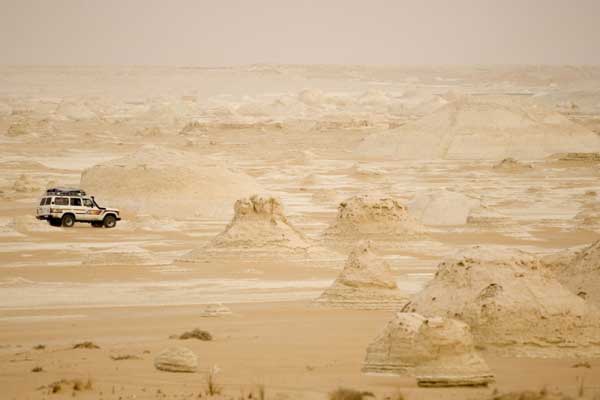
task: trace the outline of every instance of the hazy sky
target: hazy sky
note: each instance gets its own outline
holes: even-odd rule
[[[319,1],[249,0],[0,0],[0,64],[81,64],[226,65],[259,63],[402,64],[600,64],[600,0],[396,0],[323,0]]]

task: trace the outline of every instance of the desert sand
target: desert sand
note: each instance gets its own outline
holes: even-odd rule
[[[339,386],[375,394],[376,398],[435,399],[490,399],[501,393],[543,389],[591,399],[600,395],[600,320],[598,316],[600,200],[600,67],[423,67],[260,65],[215,68],[169,67],[0,67],[0,398],[5,399],[153,399],[214,398],[324,399]],[[53,227],[34,218],[43,190],[53,186],[82,186],[102,205],[120,208],[124,218],[111,230],[77,223],[73,228]],[[211,340],[178,338],[196,328],[210,333]],[[419,387],[423,385],[478,383],[476,387]],[[411,361],[411,371],[396,366]]]

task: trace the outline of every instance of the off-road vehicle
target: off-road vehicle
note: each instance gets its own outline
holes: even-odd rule
[[[82,222],[89,223],[94,227],[101,227],[112,228],[116,226],[117,221],[121,220],[119,209],[99,207],[93,196],[87,196],[84,190],[69,188],[52,188],[47,190],[45,196],[42,197],[38,206],[36,218],[40,220],[47,220],[50,225],[55,226],[71,227],[77,222]]]

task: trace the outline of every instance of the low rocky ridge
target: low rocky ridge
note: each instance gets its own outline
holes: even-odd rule
[[[398,289],[396,282],[388,264],[376,256],[372,251],[372,243],[368,241],[360,241],[350,253],[343,270],[331,286],[324,291],[316,301],[319,304],[334,307],[364,309],[400,309],[408,301],[407,296]]]
[[[415,375],[420,386],[474,386],[485,385],[494,381],[494,376],[484,360],[475,350],[474,342],[468,324],[454,319],[437,317],[427,318],[415,313],[398,313],[387,325],[381,334],[368,346],[363,371],[371,373],[390,373]]]
[[[548,268],[561,283],[573,293],[600,307],[600,240],[582,249],[572,250],[566,250],[562,252],[542,258],[542,262],[546,268]]]
[[[537,357],[572,357],[584,354],[588,356],[600,354],[600,321],[597,308],[571,292],[555,279],[538,258],[523,251],[476,247],[459,252],[440,263],[434,278],[422,291],[413,296],[403,311],[416,312],[426,316],[439,316],[459,319],[470,325],[477,345],[501,354]]]

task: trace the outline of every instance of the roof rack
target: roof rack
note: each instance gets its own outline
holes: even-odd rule
[[[46,190],[46,194],[49,195],[53,195],[74,196],[85,196],[86,192],[80,189],[74,188],[63,188],[60,187],[56,188],[51,188]]]

